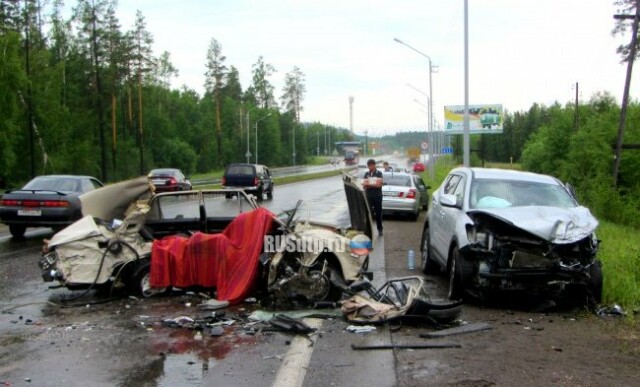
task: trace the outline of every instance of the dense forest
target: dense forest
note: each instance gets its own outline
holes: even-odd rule
[[[226,62],[221,43],[212,37],[207,51],[201,54],[207,70],[203,77],[206,92],[202,96],[189,88],[171,89],[171,80],[178,74],[167,51],[155,56],[153,49],[153,37],[147,30],[143,14],[138,10],[132,30],[123,30],[116,16],[117,0],[77,0],[68,19],[63,18],[63,0],[0,0],[0,188],[17,186],[33,176],[48,173],[89,174],[108,182],[146,174],[150,168],[162,166],[178,167],[188,174],[204,173],[219,169],[228,163],[245,161],[247,150],[251,153],[251,163],[256,161],[256,136],[259,136],[258,162],[272,166],[303,164],[312,156],[331,155],[335,141],[366,140],[343,129],[319,123],[299,122],[306,92],[304,71],[296,66],[286,73],[280,95],[276,99],[276,88],[270,81],[277,69],[260,55],[252,67],[251,84],[243,88],[237,67]],[[503,135],[472,135],[472,164],[481,166],[481,160],[508,163],[521,163],[524,169],[550,174],[572,184],[578,194],[599,216],[627,224],[640,225],[640,151],[626,148],[621,155],[618,179],[612,179],[614,152],[621,107],[612,96],[605,93],[595,95],[586,103],[545,106],[535,104],[526,112],[505,112]],[[416,131],[365,139],[384,153],[416,146],[426,138],[426,132]],[[640,105],[632,101],[628,108],[625,144],[639,144]],[[454,137],[449,139],[459,156],[461,141]],[[620,46],[623,62],[630,55],[628,47]],[[634,5],[633,1],[620,1],[624,5]]]
[[[0,0],[0,184],[8,187],[17,185],[36,175],[48,173],[68,173],[93,175],[105,181],[114,181],[147,173],[149,169],[159,166],[177,167],[189,174],[219,169],[228,163],[246,161],[247,148],[252,153],[251,162],[258,162],[274,166],[304,163],[307,157],[332,153],[331,143],[353,139],[349,131],[320,123],[301,123],[299,119],[305,95],[304,73],[298,66],[286,73],[281,95],[276,99],[276,89],[270,80],[276,69],[262,57],[258,57],[252,68],[252,84],[243,89],[237,68],[226,63],[221,43],[212,37],[208,50],[201,55],[208,71],[202,76],[206,91],[202,96],[189,88],[171,89],[170,80],[178,74],[167,51],[155,56],[152,47],[154,38],[147,30],[143,14],[138,10],[133,30],[123,31],[116,16],[117,0],[77,0],[68,19],[63,18],[64,1],[16,0]],[[260,146],[256,153],[256,135]]]

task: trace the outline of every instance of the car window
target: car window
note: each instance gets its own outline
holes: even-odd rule
[[[81,191],[83,192],[87,192],[91,191],[97,187],[94,187],[93,182],[89,179],[82,179],[81,182]]]
[[[445,182],[444,184],[443,191],[444,194],[454,194],[455,191],[462,178],[462,176],[454,174],[453,174],[449,176],[449,177]]]
[[[104,186],[103,185],[100,181],[96,180],[98,179],[91,178],[90,180],[92,185],[93,185],[94,189],[96,189]]]
[[[81,186],[80,188],[79,179],[70,177],[41,177],[33,180],[23,187],[24,189],[39,190],[49,190],[65,192],[80,192]]]
[[[456,201],[457,205],[461,206],[464,202],[465,194],[465,178],[461,176],[460,177],[459,181],[453,193],[456,197]]]
[[[530,206],[549,206],[566,208],[575,207],[576,203],[562,186],[537,182],[488,179],[477,179],[472,186],[471,191],[470,204],[471,208],[496,208]]]
[[[426,189],[426,186],[424,182],[420,177],[416,176],[414,178],[415,185],[420,189]]]
[[[399,175],[385,174],[383,178],[383,182],[387,185],[396,186],[401,186],[410,187],[411,185],[411,177],[407,175]]]
[[[156,197],[152,202],[148,217],[149,220],[186,219],[200,219],[200,201],[197,193],[190,193],[192,194],[187,194],[160,196]]]
[[[227,174],[240,175],[253,175],[254,173],[254,168],[250,165],[230,165],[227,170]]]

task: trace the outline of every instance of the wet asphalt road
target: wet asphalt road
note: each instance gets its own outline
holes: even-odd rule
[[[254,304],[243,304],[227,309],[227,315],[241,320],[225,328],[223,337],[196,337],[193,330],[162,327],[162,319],[197,315],[196,304],[202,301],[196,294],[186,293],[153,299],[120,298],[108,302],[108,295],[90,293],[77,300],[62,303],[84,292],[48,288],[52,284],[42,282],[37,264],[43,239],[53,235],[49,229],[28,230],[25,240],[18,241],[5,234],[0,236],[0,332],[0,384],[58,386],[92,385],[147,386],[201,385],[269,386],[297,353],[289,353],[293,336],[274,332],[255,332],[243,317],[258,306]],[[393,385],[395,379],[392,359],[389,354],[371,353],[354,355],[345,341],[362,342],[363,338],[344,331],[345,323],[339,319],[325,321],[314,340],[317,345],[309,353],[313,370],[305,379],[304,385],[327,385],[328,380],[335,385],[348,385],[355,372],[362,373],[360,380],[367,380],[377,385]],[[261,204],[276,213],[293,207],[299,198],[304,197],[305,201],[299,212],[301,217],[348,226],[349,220],[341,176],[277,187],[274,198]],[[377,264],[373,262],[371,270],[378,270],[378,281],[384,275],[383,246],[379,239]],[[388,341],[388,337],[376,336],[374,342]],[[70,305],[76,307],[62,308],[58,305]]]

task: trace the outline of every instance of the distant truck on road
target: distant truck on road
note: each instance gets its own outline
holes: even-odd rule
[[[345,153],[344,161],[346,166],[353,165],[357,165],[359,161],[359,153],[358,151],[350,150],[346,150]]]
[[[407,156],[409,160],[409,162],[414,162],[419,161],[421,152],[420,148],[416,147],[411,147],[407,149]]]

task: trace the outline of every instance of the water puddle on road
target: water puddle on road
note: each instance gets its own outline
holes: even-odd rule
[[[256,337],[247,335],[232,327],[226,327],[222,336],[212,337],[205,332],[180,328],[157,328],[150,335],[150,347],[153,352],[158,355],[158,359],[145,368],[145,372],[128,378],[127,385],[140,385],[136,382],[148,383],[151,378],[158,386],[199,385],[206,376],[208,372],[216,367],[219,361],[225,358],[233,351],[246,347],[250,348],[255,346],[258,340]]]

